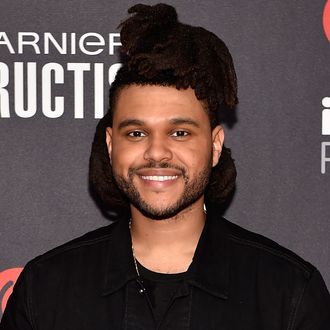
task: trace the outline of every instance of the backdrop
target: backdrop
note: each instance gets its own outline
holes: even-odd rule
[[[118,58],[114,55],[120,44],[117,26],[126,15],[127,8],[137,2],[125,0],[66,0],[48,1],[0,0],[0,256],[0,317],[17,276],[28,260],[56,246],[98,227],[108,224],[89,194],[87,176],[91,143],[98,118],[102,117],[107,106],[108,89],[118,67]],[[265,235],[297,253],[318,267],[330,287],[330,221],[330,5],[323,0],[271,0],[210,0],[192,1],[166,1],[176,6],[181,21],[207,28],[225,40],[233,56],[238,76],[240,102],[230,126],[225,126],[226,145],[232,148],[238,171],[237,189],[232,202],[225,214],[226,218],[247,228]],[[155,1],[144,1],[151,4]]]

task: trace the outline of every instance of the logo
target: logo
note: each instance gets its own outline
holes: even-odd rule
[[[73,119],[82,119],[93,111],[94,118],[101,119],[104,115],[104,106],[105,96],[116,75],[121,63],[110,64],[108,59],[105,64],[96,56],[102,53],[111,56],[115,56],[115,50],[121,46],[120,33],[109,33],[105,35],[94,32],[88,32],[83,34],[72,32],[53,33],[49,32],[26,32],[8,33],[0,30],[0,50],[7,53],[10,59],[8,63],[0,59],[0,119],[14,116],[26,119],[36,116],[38,112],[47,118],[56,119],[62,117],[66,111],[72,111]],[[81,62],[72,59],[76,55],[89,56],[90,60]],[[85,93],[94,100],[94,106],[86,105]],[[54,62],[54,54],[59,54],[62,59],[59,64]],[[22,57],[27,51],[30,61],[22,61]]]
[[[8,300],[13,290],[13,287],[18,277],[23,269],[24,268],[10,268],[12,269],[7,269],[1,272],[0,273],[0,316],[2,315],[5,309]]]
[[[330,97],[324,97],[322,100],[322,104],[324,108],[322,111],[322,135],[330,135]]]
[[[328,0],[325,5],[323,15],[323,26],[325,34],[329,42],[330,42],[330,1]]]
[[[321,102],[323,107],[322,112],[322,137],[323,135],[326,139],[326,136],[330,136],[330,97],[324,97]],[[330,163],[329,150],[330,152],[330,142],[328,141],[325,141],[321,142],[321,173],[324,174],[326,173],[326,167],[327,163]]]

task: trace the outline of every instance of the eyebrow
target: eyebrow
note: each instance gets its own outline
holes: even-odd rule
[[[130,126],[144,126],[145,124],[145,122],[141,120],[135,119],[128,119],[121,121],[118,127],[120,129]]]
[[[201,126],[195,121],[189,118],[184,118],[178,117],[180,118],[175,118],[170,120],[170,123],[174,125],[180,125],[185,124],[194,126],[198,128]]]
[[[173,125],[181,125],[185,124],[187,125],[191,125],[198,128],[201,126],[197,122],[189,118],[179,117],[177,118],[170,119],[169,123]],[[118,127],[119,130],[129,126],[143,126],[147,124],[143,121],[138,119],[126,119],[121,122],[120,123]]]

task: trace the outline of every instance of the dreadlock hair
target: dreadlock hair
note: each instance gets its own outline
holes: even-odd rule
[[[237,94],[237,81],[232,59],[227,47],[216,35],[200,27],[195,27],[179,22],[175,8],[165,4],[159,4],[152,6],[137,4],[129,9],[128,13],[133,15],[121,23],[121,58],[122,66],[118,71],[109,93],[109,109],[107,113],[97,126],[92,147],[89,176],[91,187],[101,200],[107,209],[119,212],[127,210],[129,203],[125,196],[119,190],[114,180],[106,143],[106,128],[111,127],[117,99],[120,91],[124,88],[131,85],[148,85],[171,86],[180,89],[192,88],[198,100],[202,102],[207,112],[212,129],[221,122],[222,108],[232,108],[238,103]],[[229,148],[223,147],[221,156],[217,165],[213,167],[205,195],[205,203],[223,204],[231,194],[235,186],[236,170]]]

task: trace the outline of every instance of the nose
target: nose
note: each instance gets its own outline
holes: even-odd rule
[[[145,149],[144,158],[145,160],[158,162],[171,160],[173,155],[171,150],[168,144],[168,141],[162,136],[149,136],[148,143],[146,151]]]

